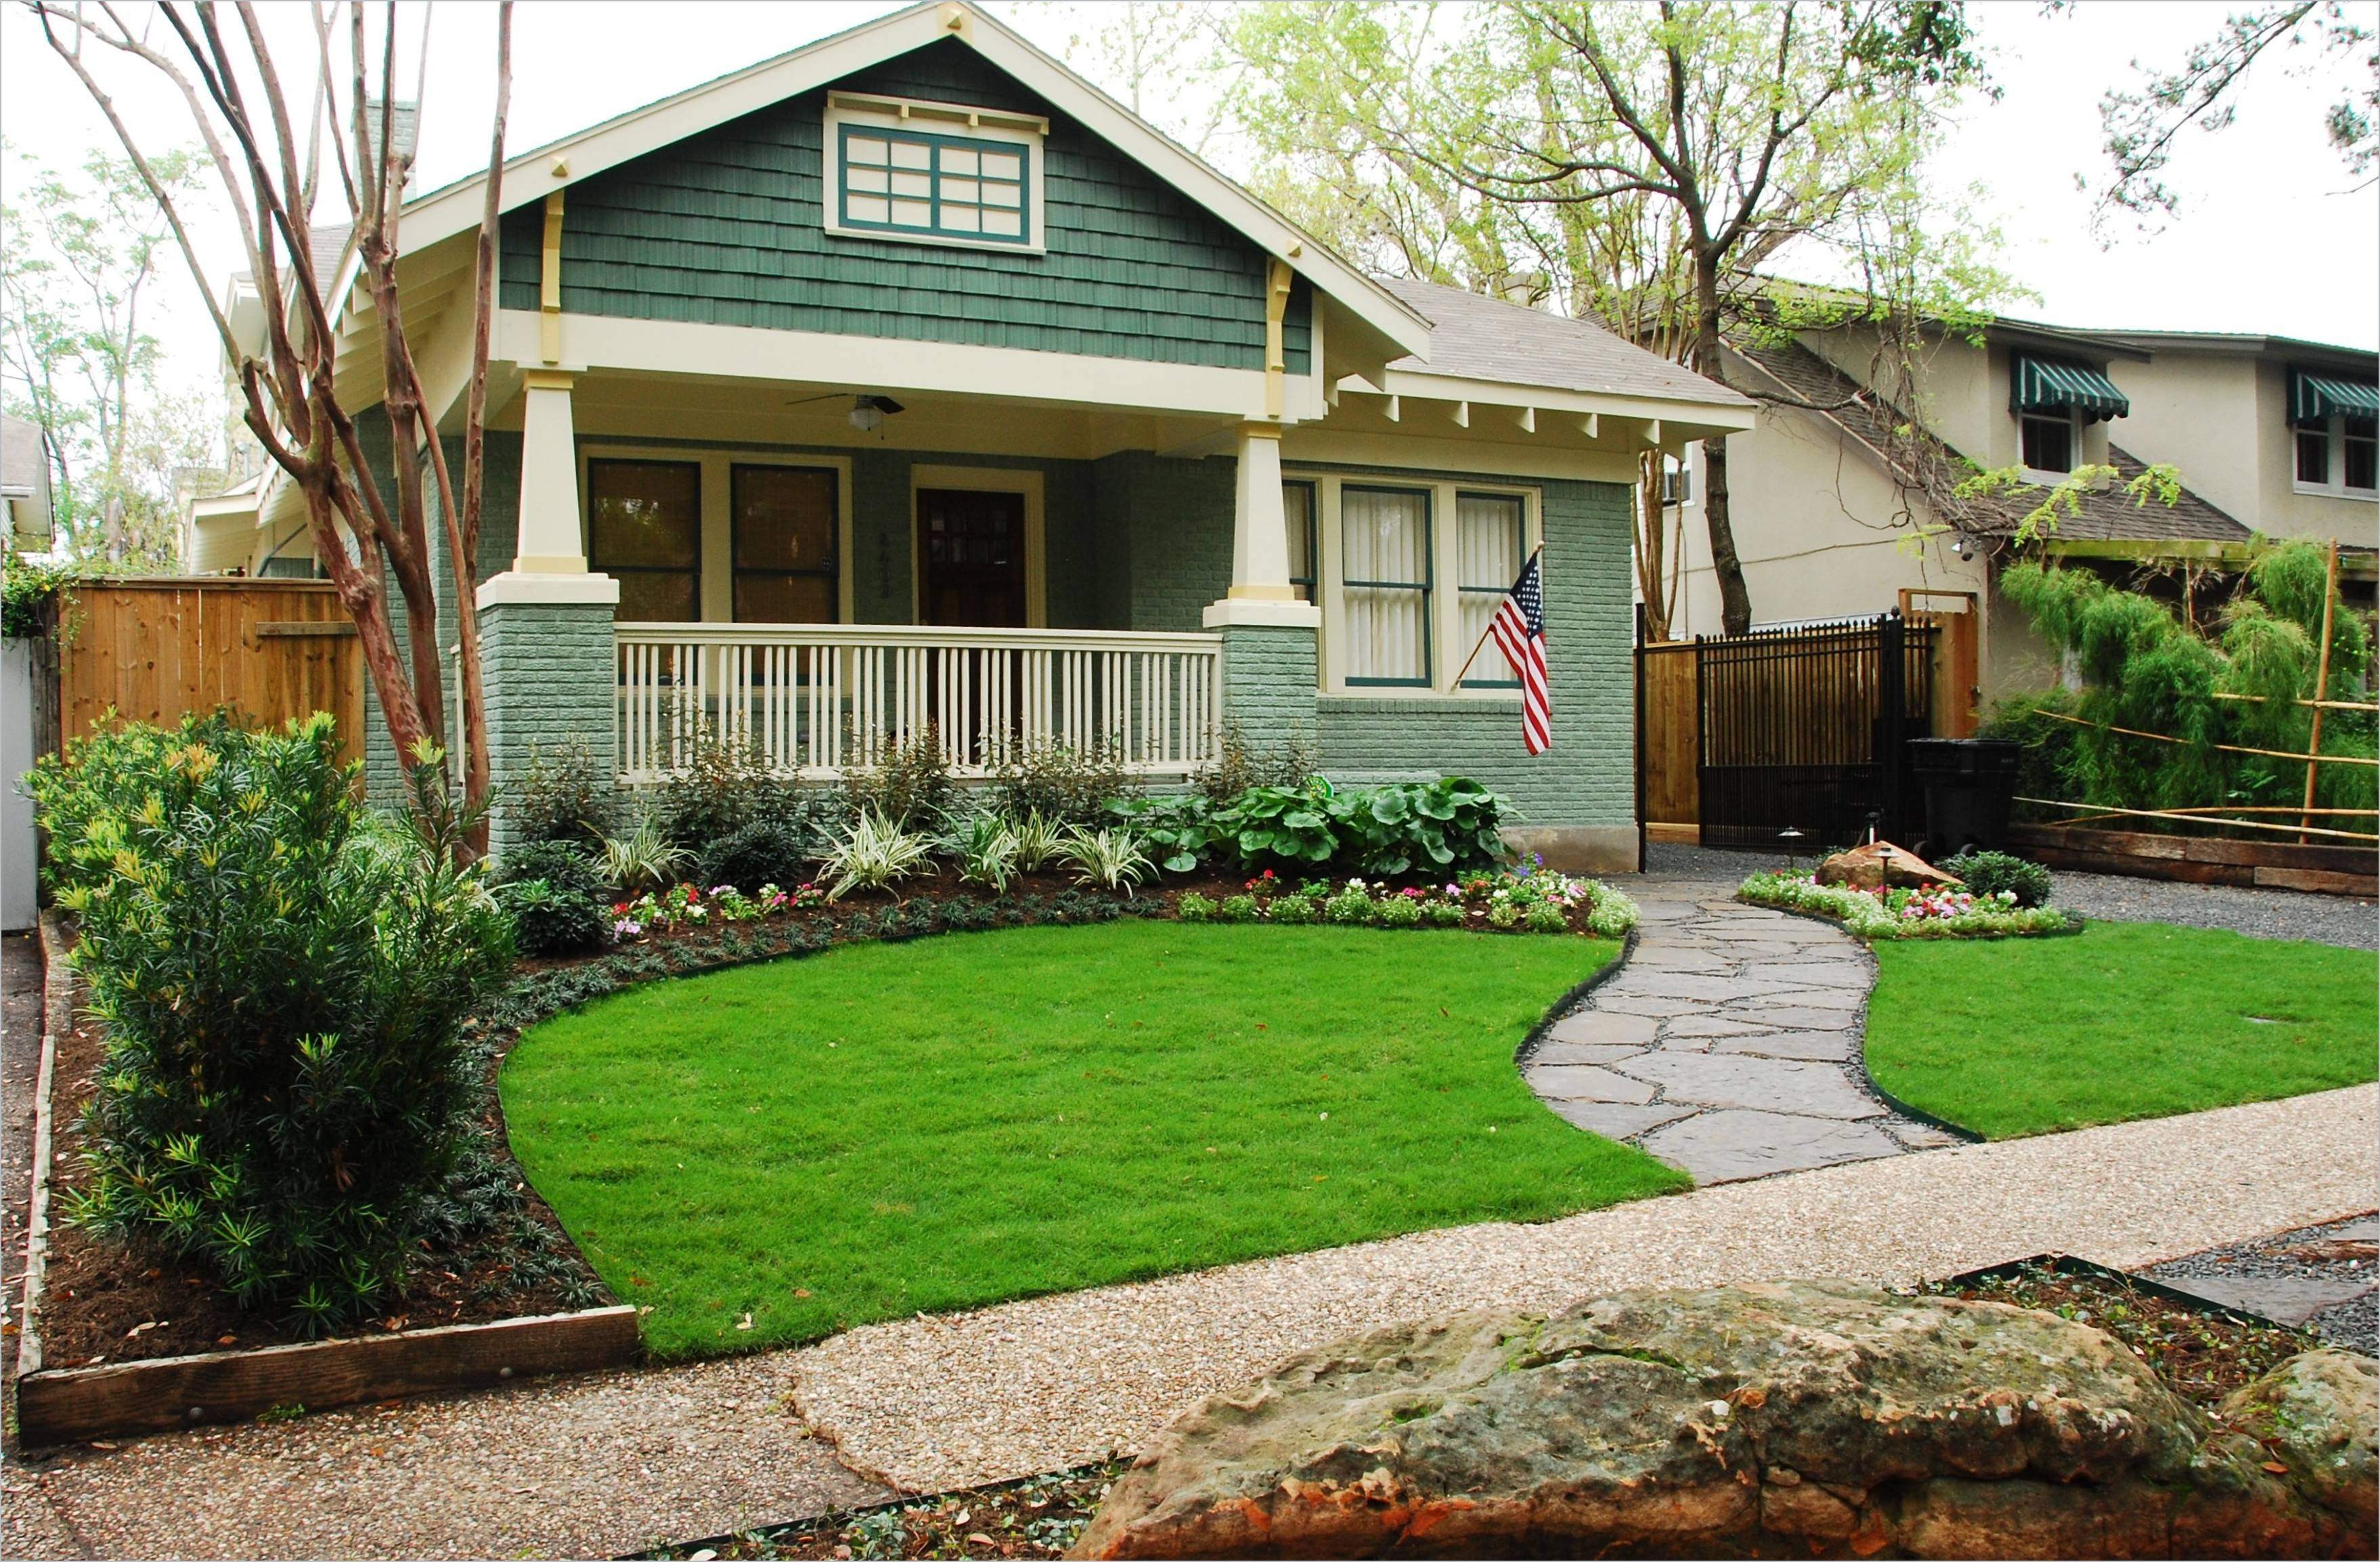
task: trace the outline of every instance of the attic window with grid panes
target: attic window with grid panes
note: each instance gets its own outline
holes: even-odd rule
[[[826,226],[832,233],[1000,249],[1040,250],[1038,166],[1046,122],[1035,116],[936,104],[837,93],[829,98],[826,143],[831,173]]]

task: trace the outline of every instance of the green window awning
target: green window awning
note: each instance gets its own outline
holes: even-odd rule
[[[2380,417],[2380,387],[2370,382],[2353,380],[2296,369],[2291,375],[2290,414],[2292,422],[2325,421],[2335,414],[2365,419]]]
[[[2129,400],[2105,374],[2083,364],[2069,360],[2018,355],[2012,364],[2012,403],[2016,411],[2070,409],[2081,412],[2089,422],[2129,415]]]

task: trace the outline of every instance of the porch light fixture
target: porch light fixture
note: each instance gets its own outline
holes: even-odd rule
[[[879,395],[864,394],[856,397],[848,417],[851,425],[860,433],[872,433],[880,427],[886,414],[896,414],[904,410],[902,404],[889,397]]]

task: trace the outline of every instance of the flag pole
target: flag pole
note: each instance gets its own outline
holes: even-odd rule
[[[1491,616],[1489,628],[1484,631],[1461,667],[1452,684],[1459,688],[1473,663],[1493,631],[1493,620]],[[1544,544],[1541,540],[1530,553],[1529,559],[1533,560],[1543,553]],[[1524,571],[1529,561],[1524,559]]]

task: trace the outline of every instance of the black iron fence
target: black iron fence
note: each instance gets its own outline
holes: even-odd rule
[[[1773,847],[1788,827],[1802,832],[1806,848],[1864,840],[1872,819],[1887,837],[1907,843],[1924,833],[1923,798],[1909,774],[1906,741],[1933,735],[1931,668],[1937,630],[1889,613],[1873,619],[1760,629],[1737,637],[1698,637],[1694,643],[1699,730],[1698,784],[1701,838],[1707,846]]]

